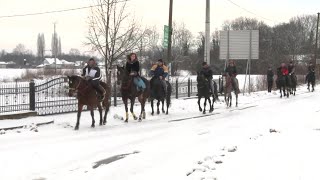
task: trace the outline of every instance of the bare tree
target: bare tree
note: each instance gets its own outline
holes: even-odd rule
[[[58,54],[56,54],[60,56],[62,53],[61,41],[61,37],[59,37],[58,45],[57,52],[58,50]]]
[[[107,78],[108,76],[108,70],[111,66],[113,62],[123,57],[127,53],[132,51],[137,50],[140,40],[144,35],[144,31],[140,29],[140,27],[133,18],[130,18],[130,14],[126,13],[127,7],[127,0],[96,0],[96,2],[99,6],[92,7],[91,12],[89,19],[89,31],[86,44],[92,47],[92,49],[98,51],[100,55],[104,58]],[[108,81],[112,80],[108,78]]]
[[[78,49],[72,48],[71,48],[69,52],[69,55],[76,56],[80,56],[80,51]]]
[[[18,44],[13,50],[13,54],[21,55],[22,54],[26,54],[27,51],[24,45],[22,44]]]
[[[190,63],[191,59],[189,55],[189,54],[194,43],[193,40],[193,36],[190,30],[187,29],[185,24],[184,23],[178,24],[175,21],[173,24],[173,28],[172,47],[172,54],[173,58],[172,71],[173,75],[178,69],[180,65],[182,69],[183,68],[189,68],[184,65],[190,66],[191,64],[187,62],[189,61]]]
[[[37,57],[42,59],[43,60],[45,52],[45,40],[43,32],[41,35],[39,32],[37,42]]]

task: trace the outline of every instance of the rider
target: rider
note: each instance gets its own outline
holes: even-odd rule
[[[133,77],[134,84],[136,85],[138,91],[142,91],[143,92],[146,88],[146,86],[144,82],[140,76],[139,73],[140,69],[140,65],[138,59],[137,60],[137,55],[134,53],[132,53],[128,55],[126,65],[126,69],[129,74]]]
[[[295,67],[293,63],[293,61],[290,61],[289,65],[288,66],[288,72],[290,76],[293,75],[295,75]]]
[[[281,63],[281,66],[277,69],[278,71],[278,76],[285,76],[286,82],[288,85],[288,79],[289,71],[285,63]]]
[[[93,58],[90,58],[88,62],[86,67],[84,69],[83,67],[82,75],[80,76],[85,77],[85,78],[92,86],[96,91],[98,95],[98,100],[103,102],[105,94],[106,93],[104,88],[100,85],[101,75],[100,69],[97,65],[96,62]]]
[[[267,76],[268,87],[268,91],[270,94],[272,89],[273,83],[274,78],[273,80],[274,73],[271,66],[268,67]]]
[[[306,77],[306,83],[308,79],[312,72],[313,74],[315,72],[315,68],[312,63],[313,62],[309,62],[308,69],[308,73]]]
[[[152,78],[159,78],[161,80],[162,84],[165,94],[166,94],[167,90],[167,84],[165,80],[166,76],[167,78],[168,72],[168,67],[164,65],[162,58],[161,60],[160,58],[157,62],[157,64],[153,65],[150,72],[150,75],[154,77]]]
[[[312,63],[311,61],[308,66],[308,71],[309,73],[314,72],[315,72],[315,68]]]
[[[295,68],[295,64],[294,66],[293,61],[290,61],[288,67],[288,72],[289,74],[288,79],[290,84],[294,82],[296,82]]]
[[[207,63],[208,62],[203,62],[202,64],[202,68],[200,72],[200,75],[203,75],[209,83],[210,87],[211,93],[214,94],[214,87],[212,82],[213,76],[213,72]]]
[[[229,64],[226,69],[225,72],[228,73],[232,80],[232,85],[237,92],[238,93],[240,93],[239,87],[237,85],[236,87],[237,81],[237,77],[236,79],[237,74],[237,70],[235,64],[235,63],[232,59],[231,61],[230,59]]]

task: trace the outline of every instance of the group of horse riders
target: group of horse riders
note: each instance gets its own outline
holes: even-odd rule
[[[103,101],[105,95],[105,91],[104,89],[100,84],[101,77],[101,73],[100,69],[97,65],[96,61],[92,58],[90,58],[85,68],[83,68],[82,74],[81,76],[87,80],[92,87],[96,90],[98,97],[99,101]],[[140,70],[140,64],[135,53],[130,53],[132,54],[128,55],[126,64],[125,68],[131,77],[133,77],[133,82],[137,88],[137,90],[142,92],[146,90],[146,85],[142,79],[139,74]],[[155,65],[153,65],[150,71],[150,75],[161,80],[164,91],[166,94],[167,84],[165,80],[165,79],[168,75],[168,68],[164,63],[162,59],[159,59]]]
[[[85,69],[84,67],[81,76],[87,80],[96,91],[99,99],[101,102],[104,98],[105,94],[105,90],[100,84],[101,77],[101,73],[100,69],[97,65],[96,61],[92,58],[90,58]],[[137,57],[136,53],[132,53],[128,55],[126,64],[125,68],[129,74],[133,77],[133,81],[138,91],[143,91],[147,88],[144,82],[141,78],[139,74],[140,70],[140,64]],[[168,67],[164,63],[162,59],[159,59],[156,64],[151,67],[150,74],[154,78],[160,79],[165,93],[166,93],[167,85],[165,79],[168,75]],[[232,85],[238,93],[240,92],[238,86],[236,85],[238,81],[237,81],[236,77],[237,75],[237,71],[234,60],[230,60],[228,65],[225,70],[225,73],[231,77],[232,81]],[[203,62],[201,72],[200,70],[200,75],[203,75],[206,79],[208,81],[211,93],[214,93],[214,87],[212,82],[213,76],[213,72],[209,65],[205,62]]]
[[[238,81],[236,77],[237,75],[237,71],[235,63],[235,61],[231,60],[230,60],[228,64],[228,65],[225,70],[225,74],[230,76],[232,81],[232,86],[239,95],[240,91],[238,87]],[[209,88],[210,86],[211,93],[214,93],[214,88],[212,80],[213,78],[213,72],[209,65],[208,66],[207,62],[203,62],[202,64],[202,68],[199,74],[204,76],[209,83]]]
[[[281,63],[280,67],[277,68],[277,78],[276,80],[277,84],[277,88],[279,85],[278,80],[279,82],[279,77],[284,76],[286,80],[286,83],[289,87],[294,81],[295,83],[297,82],[297,78],[295,72],[295,66],[292,61],[291,60],[287,66],[285,63]],[[268,91],[270,93],[272,89],[274,78],[273,79],[274,75],[271,65],[270,67],[269,65],[267,73]],[[305,82],[306,80],[306,83],[310,76],[314,76],[315,68],[312,63],[311,61],[308,66],[308,71]]]

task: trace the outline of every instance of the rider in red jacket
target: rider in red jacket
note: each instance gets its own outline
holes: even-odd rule
[[[289,73],[287,66],[286,67],[285,63],[282,63],[281,66],[281,71],[282,75],[287,76]]]

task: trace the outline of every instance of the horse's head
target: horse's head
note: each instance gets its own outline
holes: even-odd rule
[[[77,92],[82,80],[83,80],[82,77],[73,75],[74,76],[68,76],[69,88],[68,96],[71,97],[72,97],[76,96]]]
[[[122,66],[117,66],[117,84],[120,85],[120,83],[125,84],[130,80],[129,74],[128,73],[124,67]]]

